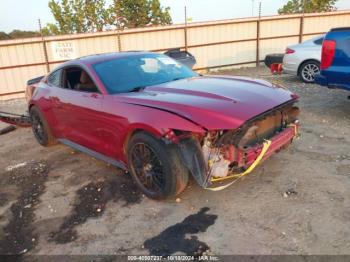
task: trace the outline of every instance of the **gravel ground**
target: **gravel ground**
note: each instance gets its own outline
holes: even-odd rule
[[[224,191],[212,192],[201,189],[192,182],[180,198],[160,202],[148,199],[138,192],[128,175],[100,161],[61,145],[49,148],[40,147],[35,141],[30,129],[22,129],[0,136],[0,253],[68,255],[77,254],[185,254],[192,255],[204,252],[217,255],[238,254],[350,254],[350,102],[347,98],[349,93],[339,90],[330,90],[314,85],[303,85],[295,76],[272,76],[264,67],[225,71],[219,73],[258,77],[282,84],[300,96],[302,136],[286,150],[275,155],[261,165],[251,174]],[[0,109],[20,113],[25,110],[24,100],[1,102]],[[0,128],[7,126],[0,123]]]

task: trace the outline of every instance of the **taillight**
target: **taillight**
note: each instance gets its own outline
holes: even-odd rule
[[[286,48],[285,53],[286,54],[291,54],[295,52],[295,50],[288,48]]]
[[[336,46],[336,42],[332,40],[324,40],[323,43],[322,47],[321,66],[320,65],[321,69],[322,70],[326,69],[331,66],[334,58]]]

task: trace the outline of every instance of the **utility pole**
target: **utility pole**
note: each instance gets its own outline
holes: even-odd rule
[[[42,30],[41,21],[42,20],[38,19],[39,29],[39,31],[40,33],[43,46],[43,48],[45,60],[46,70],[48,74],[50,71],[48,59],[48,56],[46,44],[43,34]]]
[[[259,74],[260,58],[260,27],[261,11],[261,2],[259,2],[259,14],[257,22],[257,30],[256,47],[256,66],[258,70],[258,76]]]

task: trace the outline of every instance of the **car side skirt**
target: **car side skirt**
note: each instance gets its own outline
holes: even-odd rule
[[[116,167],[120,168],[124,170],[128,170],[127,166],[122,162],[106,156],[102,154],[90,149],[71,141],[67,139],[58,139],[59,142],[70,147],[74,149],[82,152],[95,158],[105,162]]]

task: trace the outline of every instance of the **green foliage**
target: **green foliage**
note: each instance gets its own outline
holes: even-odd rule
[[[14,39],[18,38],[22,38],[35,37],[40,36],[40,32],[30,31],[14,30],[13,31],[9,33],[10,38]]]
[[[335,4],[338,0],[289,0],[283,7],[278,10],[278,14],[283,14],[303,13],[323,12],[327,12],[336,10]]]
[[[76,33],[104,31],[112,26],[116,26],[119,28],[127,28],[140,27],[152,25],[158,25],[171,24],[172,22],[168,7],[164,9],[160,4],[159,0],[114,0],[111,5],[106,6],[106,0],[49,0],[49,7],[56,21],[56,24],[47,24],[43,31],[44,35],[50,35]]]
[[[49,23],[43,28],[42,27],[42,32],[44,36],[47,36],[56,35],[60,34],[60,30],[59,29],[55,24]]]
[[[22,38],[35,37],[40,36],[40,34],[39,32],[31,31],[13,30],[12,32],[8,33],[8,34],[4,32],[0,32],[0,40],[4,40],[15,39]]]
[[[6,33],[2,31],[0,31],[0,40],[7,40],[12,38]]]
[[[149,23],[153,25],[167,25],[172,24],[172,20],[170,14],[170,7],[167,7],[163,9],[160,4],[159,0],[152,0],[150,4],[150,6]]]

